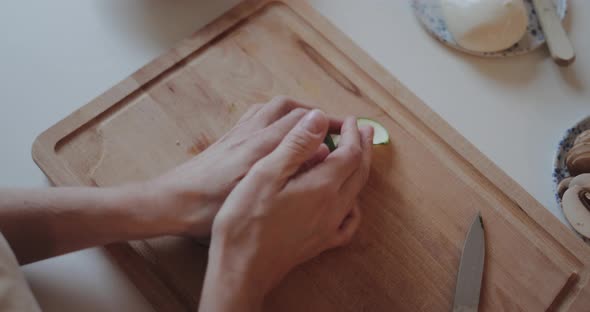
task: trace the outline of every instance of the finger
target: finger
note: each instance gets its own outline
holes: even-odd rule
[[[260,135],[264,136],[267,135],[274,135],[279,138],[279,143],[297,124],[306,114],[310,112],[310,109],[304,108],[295,108],[286,115],[282,117],[277,121],[273,123],[264,129],[260,131]]]
[[[286,96],[277,96],[272,99],[257,112],[256,118],[260,125],[268,126],[292,110],[299,108],[303,108],[309,110],[313,109],[311,104]],[[330,118],[329,127],[330,133],[339,133],[341,129],[343,122],[340,118]]]
[[[342,222],[335,235],[333,243],[333,247],[338,247],[343,246],[349,244],[352,239],[357,231],[360,225],[362,217],[361,211],[359,205],[355,204],[349,215],[348,214]]]
[[[266,128],[258,130],[252,134],[248,134],[248,136],[254,136],[256,139],[237,141],[240,142],[234,145],[235,149],[232,149],[239,154],[237,159],[240,159],[240,165],[243,171],[247,172],[252,166],[255,163],[272,152],[285,137],[288,132],[293,129],[296,124],[310,111],[303,108],[296,108],[276,122]],[[241,146],[241,144],[246,144],[246,146]]]
[[[255,118],[257,122],[261,125],[265,127],[280,119],[282,117],[287,114],[292,110],[296,108],[302,108],[311,109],[310,107],[292,98],[283,96],[277,96],[272,99],[266,104],[256,113]]]
[[[329,128],[329,132],[327,133],[334,134],[340,134],[342,129],[343,123],[344,122],[342,119],[333,117],[330,117]]]
[[[251,147],[242,150],[249,152],[247,153],[258,155],[256,160],[257,160],[273,151],[285,137],[295,126],[309,111],[309,110],[302,108],[296,108],[268,127],[257,131],[252,134],[257,139],[244,141]],[[251,149],[257,151],[256,153],[250,153]]]
[[[339,147],[352,146],[359,146],[360,142],[360,135],[355,117],[347,117],[344,121],[342,126],[341,137],[339,143]]]
[[[329,123],[328,119],[322,111],[315,109],[307,113],[285,137],[274,151],[265,158],[261,160],[259,167],[276,173],[279,180],[285,181],[296,173],[302,165],[314,155],[323,141],[328,129]]]
[[[346,118],[343,124],[339,146],[336,150],[329,154],[325,160],[313,170],[308,172],[310,176],[305,179],[314,180],[321,180],[328,176],[335,189],[339,190],[348,178],[360,166],[362,155],[362,150],[360,140],[360,136],[355,118]]]
[[[314,155],[308,160],[304,163],[297,173],[298,174],[307,171],[315,166],[325,160],[325,158],[329,155],[330,151],[327,145],[325,144],[321,144],[318,148]]]
[[[372,141],[373,141],[374,129],[368,125],[360,129],[361,143],[362,152],[361,163],[357,170],[350,176],[342,186],[340,190],[340,194],[348,196],[349,195],[356,196],[362,189],[366,183],[369,176],[372,157],[373,146]]]

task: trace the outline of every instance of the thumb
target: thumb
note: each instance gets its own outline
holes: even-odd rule
[[[283,179],[287,179],[296,173],[305,162],[314,156],[319,147],[323,142],[329,127],[329,121],[326,115],[320,110],[314,109],[305,115],[298,123],[285,137],[279,145],[268,157],[268,164],[274,167]]]

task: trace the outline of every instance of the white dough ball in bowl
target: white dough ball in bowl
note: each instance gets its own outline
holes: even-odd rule
[[[453,36],[458,45],[465,49],[476,52],[495,52],[507,49],[511,47],[521,39],[527,31],[528,19],[527,12],[523,0],[441,0],[441,6],[448,29]]]

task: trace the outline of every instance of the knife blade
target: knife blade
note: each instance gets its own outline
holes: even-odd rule
[[[483,274],[485,250],[485,243],[483,221],[479,211],[471,225],[464,244],[460,262],[453,304],[453,312],[473,312],[478,310],[481,285]]]

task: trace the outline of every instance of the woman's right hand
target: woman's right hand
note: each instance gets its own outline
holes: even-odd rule
[[[329,126],[329,119],[320,110],[313,110],[306,115],[287,135],[275,150],[267,156],[258,161],[231,193],[215,218],[207,272],[201,303],[201,311],[247,311],[260,309],[264,296],[293,268],[326,250],[347,244],[357,229],[360,221],[360,212],[357,202],[358,195],[368,179],[372,150],[373,129],[369,127],[358,130],[355,117],[347,118],[342,126],[339,147],[331,154],[322,143]]]

